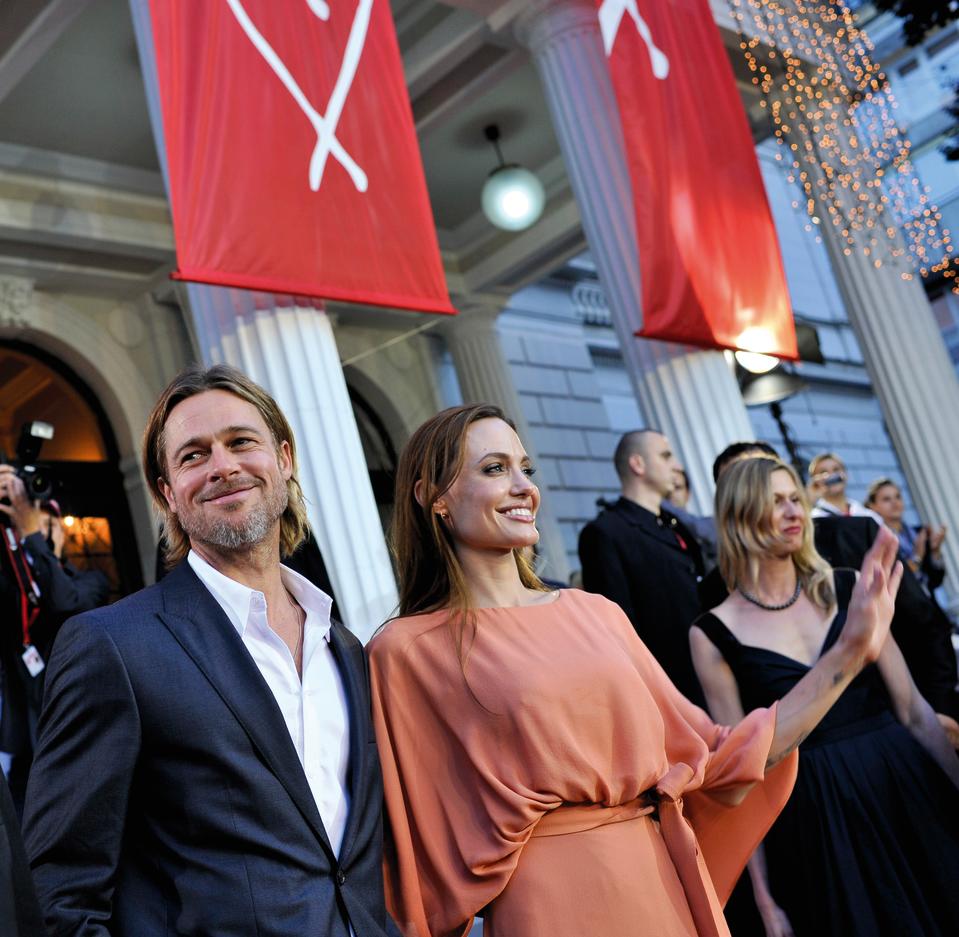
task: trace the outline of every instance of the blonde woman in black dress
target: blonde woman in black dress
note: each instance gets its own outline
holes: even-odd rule
[[[792,797],[749,866],[768,937],[955,937],[959,930],[959,764],[931,708],[916,690],[898,647],[890,635],[878,659],[851,682],[833,708],[800,745],[799,775]],[[843,628],[857,572],[831,569],[815,551],[808,501],[793,470],[777,459],[759,455],[732,464],[720,477],[716,500],[720,569],[731,595],[717,608],[698,619],[691,631],[692,656],[714,719],[731,724],[756,707],[766,707],[789,692],[836,642]]]

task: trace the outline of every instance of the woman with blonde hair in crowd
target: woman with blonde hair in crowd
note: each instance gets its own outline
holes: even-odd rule
[[[959,933],[959,763],[929,705],[918,693],[895,641],[889,637],[875,663],[846,685],[836,705],[801,742],[798,780],[789,802],[750,864],[755,896],[769,937],[945,937]],[[858,586],[856,571],[830,568],[815,550],[808,503],[796,473],[779,459],[759,455],[731,465],[720,478],[716,498],[720,570],[731,594],[722,604],[696,621],[690,635],[693,658],[713,718],[732,724],[751,711],[787,698],[847,636]]]
[[[875,658],[886,636],[901,567],[894,566],[895,540],[887,532],[868,557],[843,636],[786,698],[727,727],[717,725],[675,690],[620,608],[599,595],[545,588],[524,559],[537,538],[536,515],[540,500],[529,458],[510,423],[496,407],[475,404],[442,411],[413,433],[398,463],[392,542],[400,583],[400,617],[389,622],[369,646],[374,718],[383,771],[388,818],[387,887],[391,912],[406,937],[462,937],[481,911],[487,937],[652,937],[729,937],[721,906],[751,852],[783,804],[792,786],[796,744],[814,727],[863,664]]]

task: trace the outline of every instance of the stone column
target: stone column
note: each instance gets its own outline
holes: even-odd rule
[[[848,316],[863,353],[865,365],[917,509],[923,521],[947,525],[949,533],[942,548],[949,575],[947,581],[953,592],[959,580],[959,501],[956,481],[959,462],[959,382],[919,277],[912,271],[908,253],[894,258],[891,249],[883,252],[881,268],[874,267],[874,259],[855,249],[847,254],[832,224],[819,225]]]
[[[517,21],[517,35],[530,50],[536,63],[588,242],[604,289],[627,369],[647,425],[661,430],[673,443],[690,476],[695,511],[712,514],[712,461],[729,442],[753,438],[754,433],[732,372],[720,352],[703,352],[676,344],[637,339],[634,332],[641,326],[641,286],[631,187],[615,96],[599,29],[595,3],[590,0],[532,0]]]
[[[496,328],[496,320],[501,309],[495,304],[471,304],[470,299],[456,297],[454,303],[460,314],[444,322],[440,327],[454,361],[464,403],[488,402],[498,406],[515,422],[518,434],[535,465],[538,460],[529,427]],[[564,542],[547,493],[545,492],[537,520],[540,535],[539,554],[541,561],[538,571],[548,578],[568,581],[570,573]]]
[[[277,401],[292,426],[297,442],[300,481],[307,501],[309,519],[331,579],[345,624],[364,642],[397,607],[396,586],[331,325],[321,303],[298,307],[290,297],[190,284],[184,288],[192,333],[203,363],[231,363],[266,388]],[[166,162],[148,0],[129,0],[151,120],[164,177]]]

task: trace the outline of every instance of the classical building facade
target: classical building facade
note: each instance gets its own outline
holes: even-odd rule
[[[390,475],[398,452],[415,425],[440,408],[465,400],[491,400],[513,414],[543,472],[543,571],[564,580],[576,569],[575,534],[595,512],[595,500],[616,490],[609,461],[618,433],[642,422],[670,433],[691,476],[698,509],[706,511],[712,496],[709,467],[716,452],[733,439],[757,435],[780,444],[779,430],[766,408],[746,409],[725,356],[633,339],[635,256],[621,141],[592,0],[392,0],[393,10],[450,292],[460,313],[455,319],[334,304],[297,307],[289,299],[172,284],[173,238],[160,158],[145,0],[8,0],[0,11],[0,439],[9,452],[23,420],[48,419],[58,427],[46,456],[59,462],[66,508],[78,518],[75,547],[108,558],[120,592],[153,579],[157,528],[138,461],[139,438],[154,397],[179,368],[193,360],[237,363],[277,395],[297,431],[311,516],[345,619],[360,635],[368,636],[393,609],[395,593],[382,527],[391,507]],[[837,277],[826,248],[808,236],[768,140],[768,128],[738,50],[739,39],[725,2],[713,8],[740,80],[778,229],[796,318],[817,327],[827,364],[801,367],[808,388],[782,405],[803,454],[834,447],[846,456],[856,495],[876,474],[902,476],[923,515],[952,522],[939,491],[950,452],[933,434],[919,452],[904,431],[928,398],[885,378],[881,404],[870,388],[877,375],[889,375],[897,339],[860,309],[850,315],[850,284]],[[505,156],[534,170],[546,186],[547,208],[538,224],[516,235],[494,229],[480,212],[480,189],[495,160],[482,131],[488,123],[499,123]],[[959,385],[932,368],[929,379],[947,419],[959,419]],[[905,299],[912,321],[934,321],[921,290]],[[940,335],[912,329],[930,359],[947,354]]]

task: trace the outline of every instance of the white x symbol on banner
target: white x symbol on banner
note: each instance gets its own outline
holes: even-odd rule
[[[252,43],[276,74],[310,122],[317,134],[317,142],[312,154],[309,166],[309,183],[311,190],[317,191],[321,184],[327,160],[331,154],[346,170],[358,191],[365,192],[368,187],[368,178],[336,137],[336,129],[362,53],[369,25],[373,0],[359,0],[339,73],[329,100],[325,114],[320,114],[310,103],[283,61],[253,23],[240,0],[225,0],[235,17]],[[330,16],[329,5],[323,0],[306,0],[310,9],[320,20],[327,21]]]
[[[600,9],[598,15],[607,58],[611,53],[624,14],[628,13],[633,20],[639,34],[646,44],[654,77],[663,81],[669,74],[669,59],[655,44],[648,26],[638,11],[636,0],[605,0]]]

